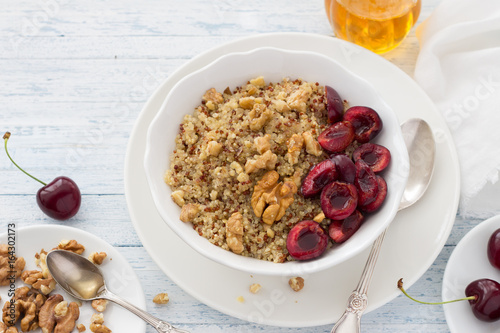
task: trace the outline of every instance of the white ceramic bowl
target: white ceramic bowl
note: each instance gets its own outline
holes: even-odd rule
[[[350,72],[328,57],[316,53],[291,51],[274,48],[261,48],[243,53],[232,53],[221,57],[205,67],[183,78],[173,87],[148,130],[144,164],[147,177],[155,204],[161,216],[171,229],[182,239],[201,254],[215,261],[233,268],[255,274],[274,275],[303,275],[325,269],[349,259],[369,246],[394,218],[408,177],[408,156],[400,128],[400,124],[395,114],[379,95],[375,88],[366,81]],[[298,78],[334,87],[342,98],[348,100],[351,106],[358,105],[370,106],[380,114],[384,124],[384,128],[374,141],[387,147],[391,152],[392,157],[390,166],[385,170],[384,176],[388,185],[388,192],[385,203],[377,213],[370,216],[357,232],[347,242],[326,251],[320,258],[308,261],[298,261],[283,263],[274,263],[241,256],[217,247],[196,233],[190,224],[179,221],[180,209],[171,199],[171,189],[164,181],[164,174],[170,165],[169,158],[175,146],[175,138],[184,115],[193,113],[205,91],[213,87],[222,92],[228,86],[232,88],[244,85],[248,80],[263,75],[266,82],[278,82],[287,77],[294,79]]]

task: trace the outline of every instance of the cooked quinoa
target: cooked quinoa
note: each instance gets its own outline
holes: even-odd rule
[[[326,100],[323,87],[319,83],[287,79],[277,83],[266,83],[263,77],[258,77],[235,89],[226,88],[222,93],[212,88],[203,95],[200,105],[192,113],[185,116],[176,137],[176,147],[170,158],[171,164],[165,175],[165,181],[172,189],[172,199],[182,208],[181,221],[192,224],[194,229],[213,244],[245,256],[276,262],[293,260],[286,250],[286,239],[289,231],[297,222],[307,219],[313,219],[322,213],[318,199],[304,199],[300,192],[300,184],[310,168],[327,157],[323,150],[315,151],[307,143],[316,143],[317,136],[327,127]],[[262,217],[257,217],[250,201],[257,184],[270,169],[279,173],[279,182],[294,182],[298,191],[293,196],[293,203],[287,208],[283,217],[271,224],[264,223]],[[228,220],[237,215],[240,219],[234,230],[229,230]],[[228,245],[230,237],[241,246],[238,251]],[[311,140],[293,148],[299,136]],[[329,221],[323,220],[321,224],[326,228]]]

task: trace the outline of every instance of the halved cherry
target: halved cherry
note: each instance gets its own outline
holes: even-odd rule
[[[333,220],[329,226],[329,236],[335,243],[339,244],[344,242],[352,236],[360,227],[364,219],[363,215],[356,209],[355,212],[345,219],[340,221]]]
[[[348,183],[354,183],[356,172],[354,163],[351,158],[344,154],[337,154],[330,157],[331,160],[335,163],[338,175],[338,180],[344,181]]]
[[[328,122],[333,123],[337,122],[341,120],[344,112],[344,106],[343,102],[338,93],[335,89],[331,87],[326,85],[325,88],[325,95],[327,100],[327,104]]]
[[[376,137],[383,127],[383,124],[381,119],[376,111],[369,107],[363,106],[353,106],[346,111],[343,118],[345,122],[346,121],[351,122],[355,130],[355,139],[360,143],[365,143],[371,140]]]
[[[365,143],[360,146],[354,151],[353,156],[354,162],[361,159],[368,164],[373,171],[377,173],[383,170],[388,166],[391,159],[391,155],[389,150],[385,147],[377,144],[371,143]]]
[[[387,193],[387,186],[386,182],[383,177],[377,175],[376,177],[378,186],[378,191],[376,196],[374,200],[370,203],[366,205],[361,207],[362,210],[369,213],[374,212],[379,209],[382,204],[385,200]]]
[[[358,205],[361,207],[367,206],[374,201],[377,195],[378,191],[378,182],[375,174],[369,165],[361,159],[355,162],[356,172],[356,178],[354,184],[358,192],[359,199],[358,200]]]
[[[325,186],[337,178],[337,174],[336,167],[335,163],[328,159],[319,163],[313,167],[303,181],[301,187],[301,191],[304,197],[307,198],[313,197],[314,195],[319,194],[324,187]]]
[[[338,181],[334,181],[325,187],[321,193],[320,199],[322,210],[326,217],[335,220],[343,220],[352,214],[356,209],[358,202],[358,193],[356,187],[352,184]]]
[[[306,260],[315,258],[321,255],[326,249],[328,242],[328,237],[325,232],[317,222],[310,220],[305,220],[296,224],[289,232],[287,238],[287,249],[290,255],[297,260]]]
[[[321,146],[326,150],[333,153],[340,152],[344,151],[352,142],[355,136],[354,129],[353,125],[347,121],[341,121],[331,125],[318,136],[318,141]]]

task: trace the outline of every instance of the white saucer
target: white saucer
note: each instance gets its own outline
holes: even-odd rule
[[[500,282],[500,270],[492,266],[489,262],[487,255],[487,244],[490,237],[493,232],[500,228],[500,216],[499,215],[482,222],[467,233],[457,245],[450,257],[444,273],[442,296],[443,300],[450,300],[465,297],[465,288],[472,281],[483,278],[488,278]],[[489,323],[478,320],[473,314],[468,301],[463,301],[444,305],[444,311],[449,328],[452,333],[483,333],[500,332],[500,322]]]
[[[437,140],[436,164],[433,181],[424,197],[415,205],[399,213],[390,227],[383,247],[370,289],[368,311],[378,308],[398,296],[400,292],[396,287],[397,280],[402,277],[408,287],[421,277],[437,257],[448,237],[454,222],[458,205],[460,178],[457,156],[451,137],[443,120],[428,97],[411,78],[395,66],[381,57],[349,43],[328,36],[292,33],[278,33],[253,36],[237,40],[217,47],[190,60],[167,79],[151,97],[140,114],[130,138],[125,165],[125,191],[130,214],[135,228],[144,246],[153,259],[169,278],[198,300],[224,313],[241,319],[263,324],[290,327],[302,327],[323,325],[333,323],[344,311],[349,294],[355,288],[368,254],[367,249],[347,262],[322,272],[305,276],[305,288],[297,293],[291,291],[285,278],[253,275],[233,270],[204,258],[181,241],[168,227],[157,212],[148,187],[143,166],[147,128],[171,88],[180,78],[229,52],[241,52],[260,47],[269,46],[297,50],[308,50],[325,54],[374,84],[388,104],[395,110],[401,122],[414,117],[424,118],[434,130]],[[252,283],[259,283],[263,287],[260,293],[253,295],[247,290]],[[240,295],[246,300],[242,303],[236,300]]]
[[[9,241],[15,244],[17,257],[24,257],[26,264],[25,270],[40,270],[35,263],[35,254],[44,249],[48,251],[57,246],[61,240],[69,240],[74,239],[86,248],[82,255],[87,256],[94,252],[107,252],[107,257],[100,267],[105,277],[106,283],[110,291],[122,297],[126,300],[142,309],[146,309],[145,297],[139,280],[125,258],[107,242],[85,231],[75,228],[57,225],[43,225],[20,228],[12,235],[11,228],[7,223],[4,233],[0,235],[0,243],[5,244]],[[104,312],[104,324],[114,332],[126,332],[143,333],[147,330],[145,322],[119,306],[110,302]],[[77,322],[89,327],[92,314],[96,312],[91,306],[89,302],[84,302],[80,308],[80,316]],[[61,294],[68,302],[76,300],[57,286],[53,293]],[[0,294],[3,300],[8,300],[9,287],[0,287]],[[26,285],[19,278],[16,282],[16,288]],[[36,329],[32,333],[40,333],[42,329]]]

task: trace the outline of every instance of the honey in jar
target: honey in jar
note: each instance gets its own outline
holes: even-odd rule
[[[333,29],[337,37],[354,43],[362,46],[377,53],[382,53],[391,50],[400,44],[404,39],[417,20],[420,12],[421,4],[421,0],[325,0],[325,7],[328,18]]]

